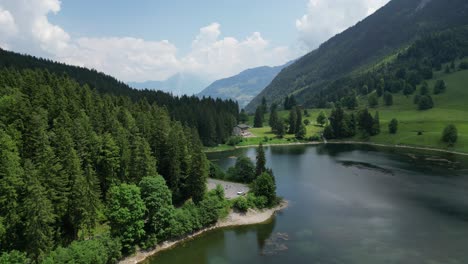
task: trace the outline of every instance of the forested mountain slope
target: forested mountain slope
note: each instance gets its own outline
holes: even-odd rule
[[[126,84],[117,80],[113,77],[96,71],[81,67],[73,66],[27,55],[24,55],[0,49],[0,69],[4,68],[13,69],[12,80],[4,79],[0,79],[0,89],[10,81],[16,82],[25,78],[20,70],[29,69],[38,69],[45,70],[47,77],[52,73],[61,78],[68,77],[76,81],[79,85],[83,85],[92,89],[94,93],[113,95],[126,98],[134,102],[142,100],[151,105],[154,103],[167,109],[171,119],[176,120],[193,128],[196,128],[204,145],[211,146],[225,142],[231,134],[233,126],[237,123],[238,111],[239,111],[237,103],[231,100],[224,100],[208,98],[203,99],[193,96],[183,96],[179,97],[160,91],[132,89]],[[31,80],[31,86],[37,86]]]
[[[251,112],[260,104],[262,96],[266,98],[269,103],[284,99],[286,95],[301,92],[301,96],[297,96],[300,103],[315,107],[320,100],[321,92],[327,89],[327,85],[331,81],[374,63],[408,45],[417,38],[429,33],[468,24],[468,2],[464,0],[393,0],[370,16],[324,43],[317,49],[306,55],[284,70],[248,105],[247,109]]]

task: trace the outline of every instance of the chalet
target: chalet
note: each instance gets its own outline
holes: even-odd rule
[[[245,136],[250,136],[251,134],[248,130],[250,127],[248,125],[244,124],[239,124],[233,128],[233,135],[238,136],[247,137]]]

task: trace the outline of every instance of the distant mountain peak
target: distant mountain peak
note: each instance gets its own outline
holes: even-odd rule
[[[218,80],[214,82],[200,92],[197,96],[203,96],[216,98],[236,100],[241,108],[244,108],[257,94],[261,92],[282,69],[290,65],[294,61],[290,61],[284,65],[269,67],[271,66],[262,66],[254,68],[250,68],[243,71],[236,75]]]

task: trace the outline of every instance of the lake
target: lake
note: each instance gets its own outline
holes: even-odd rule
[[[265,147],[267,165],[273,169],[276,178],[278,195],[289,201],[290,205],[267,224],[230,228],[208,232],[173,249],[159,253],[146,263],[217,263],[379,263],[468,263],[468,157],[451,154],[396,148],[386,148],[361,145],[327,145]],[[227,152],[208,154],[209,158],[225,169],[235,163],[234,156],[245,155],[255,159],[255,147]]]

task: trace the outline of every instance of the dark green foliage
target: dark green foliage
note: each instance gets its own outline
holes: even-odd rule
[[[310,121],[307,119],[306,118],[303,122],[303,123],[305,126],[309,126],[310,125]]]
[[[248,120],[248,116],[244,109],[242,109],[239,115],[239,122],[242,123],[246,123]]]
[[[386,106],[390,106],[393,105],[393,95],[391,93],[387,92],[386,91],[383,98],[384,100],[384,102]]]
[[[368,106],[372,108],[376,108],[378,105],[378,99],[377,94],[373,93],[368,96]]]
[[[286,96],[284,100],[284,109],[286,110],[290,110],[297,105],[296,99],[295,99],[294,95],[289,95],[291,96]]]
[[[135,251],[134,245],[140,241],[145,234],[144,227],[144,218],[146,210],[145,204],[141,197],[140,188],[135,185],[125,184],[113,186],[109,189],[107,196],[108,204],[106,214],[108,218],[111,229],[111,235],[121,239],[123,250],[127,254]]]
[[[390,122],[388,126],[389,132],[391,134],[396,134],[398,129],[398,123],[397,119],[393,118]]]
[[[259,128],[263,127],[263,118],[264,114],[263,111],[263,107],[259,106],[257,108],[255,112],[254,121],[254,126],[255,128]]]
[[[342,101],[342,105],[346,107],[347,109],[352,110],[354,110],[357,106],[358,108],[358,102],[356,93],[353,92],[351,95],[345,97],[340,101]]]
[[[427,82],[423,82],[420,89],[420,95],[422,96],[431,94],[429,92],[429,87]]]
[[[243,141],[243,137],[239,136],[232,136],[227,140],[226,144],[230,146],[235,146],[237,145]]]
[[[262,109],[262,113],[265,114],[267,111],[268,110],[266,98],[264,97],[262,97],[262,101],[261,105]]]
[[[442,80],[437,80],[435,84],[433,92],[435,95],[443,93],[446,91],[446,85],[444,81]]]
[[[426,110],[430,109],[434,107],[434,104],[431,96],[429,95],[421,95],[417,101],[419,111],[420,110]]]
[[[240,182],[249,183],[253,181],[256,177],[255,172],[255,167],[253,163],[248,157],[243,156],[239,157],[238,156],[235,166],[228,169],[227,175],[228,179],[233,181]]]
[[[452,146],[457,142],[458,136],[458,132],[456,127],[452,124],[451,124],[447,126],[446,126],[443,132],[442,137],[442,141],[446,143],[450,146]]]
[[[255,175],[258,176],[262,174],[262,173],[266,171],[266,161],[265,154],[262,143],[260,143],[257,149],[256,154],[256,162]]]
[[[31,263],[31,260],[28,258],[27,257],[25,253],[17,251],[18,250],[14,250],[10,252],[4,252],[1,254],[0,255],[0,264],[27,264]]]
[[[459,64],[459,68],[460,70],[464,70],[468,69],[468,62],[464,61]]]
[[[215,189],[207,193],[203,200],[199,204],[198,209],[199,211],[200,221],[203,226],[208,226],[216,223],[219,218],[228,214],[228,204],[224,197],[224,191],[221,185],[218,185]]]
[[[335,138],[335,135],[333,129],[331,125],[326,125],[328,126],[325,126],[324,130],[323,135],[325,138],[326,139],[331,139]]]
[[[17,71],[18,62],[10,61],[11,68],[0,68],[0,253],[19,251],[25,252],[32,261],[41,261],[52,251],[60,247],[60,253],[76,240],[94,240],[97,225],[104,226],[109,222],[113,239],[121,237],[125,252],[131,252],[136,244],[143,243],[147,246],[164,237],[170,238],[175,212],[166,215],[171,222],[169,230],[162,234],[143,224],[150,219],[139,194],[132,189],[144,178],[161,175],[166,179],[175,202],[179,205],[191,198],[198,204],[204,199],[209,168],[199,137],[207,144],[225,143],[237,121],[238,108],[236,103],[208,98],[183,97],[177,98],[160,92],[128,90],[117,87],[114,92],[94,85],[108,85],[113,79],[107,79],[98,74],[85,75],[91,71],[84,70],[82,79],[77,73],[78,82],[61,74],[72,68],[61,64],[58,76],[44,69]],[[10,55],[22,61],[22,56],[0,50],[0,57]],[[35,65],[36,59],[27,57],[24,64]],[[58,65],[53,63],[42,61],[43,69]],[[92,86],[79,84],[85,80],[97,80]],[[126,185],[133,187],[117,192],[112,188],[119,188]]]
[[[295,134],[295,137],[298,139],[305,139],[306,133],[307,133],[306,128],[304,124],[300,124],[298,129],[297,130]]]
[[[105,236],[97,239],[75,241],[65,248],[60,247],[51,252],[48,257],[44,259],[43,264],[64,264],[69,263],[86,264],[90,263],[103,264],[109,264],[114,263],[121,258],[121,245],[119,240]]]
[[[295,134],[296,131],[298,126],[297,121],[298,120],[297,111],[295,107],[291,109],[289,113],[289,117],[288,121],[289,125],[289,129],[288,133],[291,134]]]
[[[23,171],[20,165],[20,159],[18,151],[14,141],[7,133],[0,129],[0,221],[0,246],[6,249],[14,246],[7,242],[13,242],[7,237],[14,236],[18,236],[15,232],[20,220],[20,195],[24,187],[23,176]]]
[[[224,172],[218,165],[213,162],[210,161],[209,164],[209,178],[217,179],[221,179],[222,180],[226,178],[226,174]]]
[[[279,138],[283,138],[286,133],[286,127],[285,123],[283,119],[279,119],[276,126],[276,130],[275,133]]]
[[[320,125],[323,126],[326,124],[327,120],[327,119],[326,115],[324,111],[320,111],[319,116],[318,114],[316,122]]]
[[[56,216],[54,214],[52,202],[48,199],[46,190],[39,181],[38,177],[38,173],[33,164],[27,159],[24,166],[25,168],[25,177],[26,193],[22,207],[24,216],[23,224],[24,226],[23,234],[25,239],[27,253],[32,260],[37,262],[42,260],[45,255],[53,246],[53,239],[54,235],[53,224]]]
[[[356,123],[353,115],[346,114],[339,104],[337,104],[336,108],[333,109],[329,118],[330,122],[330,128],[325,128],[324,135],[325,133],[325,138],[329,139],[340,138],[345,138],[354,136],[356,132],[355,129]]]
[[[407,96],[410,95],[414,93],[416,89],[412,84],[408,83],[406,83],[404,88],[403,90],[403,94]]]
[[[358,125],[360,130],[367,136],[369,136],[373,134],[374,120],[372,116],[369,112],[367,108],[360,111],[359,110],[358,119]]]
[[[155,176],[151,177],[147,177],[143,178],[139,185],[141,192],[141,196],[146,208],[145,220],[146,218],[145,227],[145,231],[146,235],[155,245],[157,241],[162,241],[170,237],[170,233],[169,232],[172,220],[174,208],[172,204],[172,195],[164,180],[161,176]]]
[[[255,195],[255,196],[259,197],[263,196],[266,197],[268,206],[269,205],[273,205],[276,201],[276,186],[275,181],[273,176],[266,172],[259,175],[252,184],[252,190]]]
[[[277,104],[272,104],[270,111],[270,113],[269,124],[273,132],[276,132],[278,128],[279,116],[278,118]]]
[[[376,135],[380,134],[380,125],[379,112],[377,111],[374,116],[373,121],[372,130],[372,134],[370,135]]]
[[[247,211],[249,208],[249,204],[248,200],[244,197],[238,197],[240,198],[236,198],[233,202],[233,208],[234,208],[241,212],[247,212]]]

